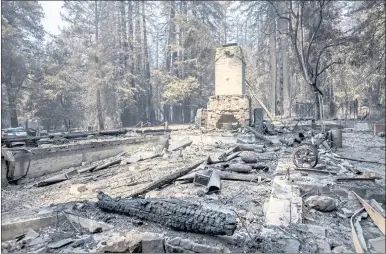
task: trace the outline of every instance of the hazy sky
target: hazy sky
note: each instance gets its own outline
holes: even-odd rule
[[[44,29],[48,32],[57,35],[59,32],[58,25],[62,24],[61,23],[61,18],[60,14],[61,8],[63,1],[38,1],[41,5],[43,8],[45,15],[45,16],[42,23],[43,23]]]

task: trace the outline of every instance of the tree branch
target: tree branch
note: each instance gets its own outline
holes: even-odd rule
[[[323,68],[320,72],[316,74],[316,78],[317,77],[320,75],[326,70],[330,67],[335,64],[343,64],[343,62],[337,61],[339,62],[333,61],[335,62],[332,62]]]
[[[315,37],[317,33],[318,32],[322,22],[323,18],[323,10],[324,2],[320,1],[319,21],[317,26],[312,35],[307,49],[306,58],[309,63],[309,57],[310,49],[314,40]]]
[[[268,3],[270,3],[273,8],[274,8],[276,13],[279,18],[280,19],[284,19],[289,21],[291,20],[287,17],[285,17],[281,15],[276,7],[272,2],[273,1],[268,1]]]

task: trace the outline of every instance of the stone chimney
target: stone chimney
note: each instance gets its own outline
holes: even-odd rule
[[[216,49],[215,68],[215,95],[241,95],[245,94],[245,65],[242,59],[242,52],[241,47],[236,44],[228,44]]]

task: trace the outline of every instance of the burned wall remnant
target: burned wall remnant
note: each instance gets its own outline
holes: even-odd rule
[[[220,96],[216,96],[210,97],[207,106],[207,128],[216,128],[220,129],[224,123],[231,123],[235,125],[242,126],[249,125],[250,115],[250,100],[248,96],[244,95],[224,95]]]
[[[242,59],[242,49],[236,44],[228,44],[216,49],[215,70],[215,96],[210,97],[207,105],[207,109],[199,109],[196,118],[196,125],[211,129],[216,129],[224,128],[230,124],[235,127],[250,125],[251,113],[251,101],[249,96],[245,94],[245,65]]]

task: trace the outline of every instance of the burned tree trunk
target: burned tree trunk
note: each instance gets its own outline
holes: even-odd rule
[[[167,226],[177,230],[215,235],[233,235],[237,225],[236,219],[235,215],[204,208],[196,204],[176,199],[159,199],[155,198],[143,199],[115,199],[110,197],[102,192],[98,193],[98,199],[97,206],[103,210],[109,212],[113,212],[135,217],[139,219],[147,220]]]

